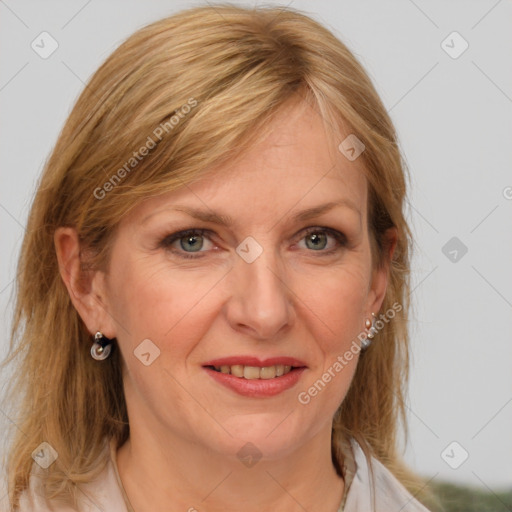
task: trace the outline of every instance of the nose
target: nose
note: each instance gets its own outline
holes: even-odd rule
[[[271,249],[264,249],[261,255],[250,264],[238,255],[233,270],[229,274],[229,284],[232,292],[226,304],[226,313],[228,321],[233,329],[258,339],[272,339],[279,335],[292,325],[294,316],[293,297],[291,286],[286,276],[286,270],[282,261]]]

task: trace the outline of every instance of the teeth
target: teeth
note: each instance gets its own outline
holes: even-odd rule
[[[223,365],[214,367],[216,371],[226,374],[231,374],[236,377],[243,378],[250,380],[261,379],[270,379],[282,376],[290,372],[293,367],[286,365],[277,365],[265,367],[259,367],[239,365]]]
[[[244,377],[244,366],[240,365],[234,365],[232,366],[231,367],[231,374],[237,377]]]
[[[260,378],[260,368],[256,367],[249,366],[245,366],[244,368],[243,375],[245,379],[256,379]]]
[[[272,366],[268,367],[263,367],[259,372],[259,377],[262,379],[268,379],[275,378],[276,376],[277,370],[276,366]]]

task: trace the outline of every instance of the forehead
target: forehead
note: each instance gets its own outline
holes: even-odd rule
[[[340,140],[339,130],[331,130],[325,125],[317,112],[305,102],[294,102],[279,111],[266,128],[265,136],[235,160],[210,169],[197,181],[179,189],[145,201],[136,210],[135,217],[141,221],[152,212],[177,204],[185,204],[197,208],[221,210],[231,216],[242,216],[246,213],[258,217],[270,219],[287,211],[299,210],[330,202],[342,201],[356,205],[363,219],[366,214],[367,187],[362,158],[350,162],[338,148]]]

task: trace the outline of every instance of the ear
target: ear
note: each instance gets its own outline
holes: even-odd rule
[[[61,277],[67,289],[73,304],[91,335],[100,330],[107,338],[115,338],[115,324],[112,317],[108,312],[108,304],[106,299],[104,273],[98,270],[85,270],[81,256],[82,252],[80,246],[78,235],[75,229],[70,227],[58,227],[54,235],[54,241],[58,262]]]
[[[381,265],[373,269],[372,274],[372,280],[368,296],[366,317],[370,318],[372,312],[377,313],[380,309],[384,300],[388,284],[389,272],[390,266],[397,243],[398,237],[398,232],[396,228],[392,227],[387,230],[384,237],[385,254],[383,256],[383,260]]]

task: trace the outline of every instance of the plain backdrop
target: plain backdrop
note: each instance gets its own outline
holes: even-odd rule
[[[363,0],[267,2],[302,9],[334,31],[357,56],[373,80],[397,128],[401,146],[411,174],[408,214],[415,238],[413,277],[411,335],[413,356],[408,411],[410,434],[405,457],[421,475],[495,489],[512,486],[512,271],[512,29],[512,2],[491,0],[468,1],[418,0],[368,1]],[[145,24],[201,2],[180,1],[72,0],[52,1],[0,0],[0,93],[1,117],[0,257],[1,357],[7,352],[16,262],[36,181],[67,116],[87,80],[107,56],[129,35]],[[59,47],[45,60],[30,45],[48,31]],[[16,419],[0,410],[0,431]],[[257,2],[231,2],[252,6]],[[0,384],[10,378],[1,374]]]

